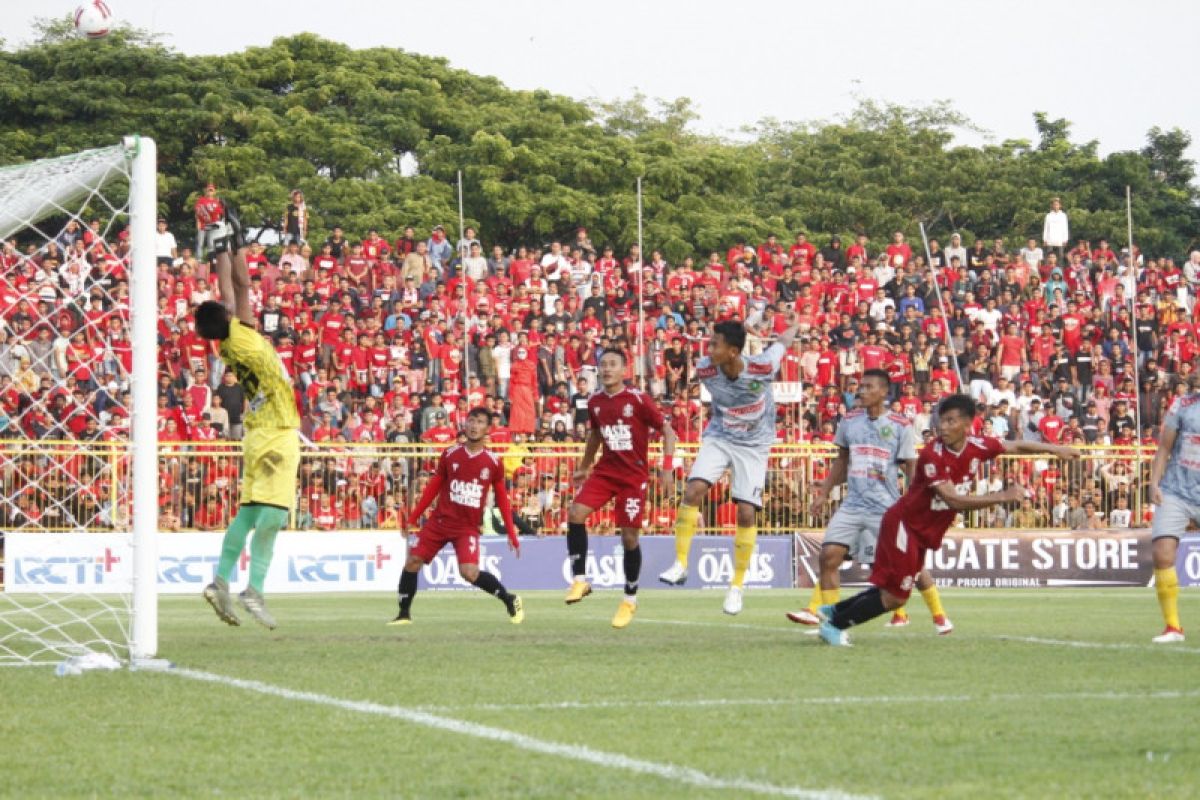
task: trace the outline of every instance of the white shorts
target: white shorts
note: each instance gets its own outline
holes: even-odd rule
[[[847,508],[843,506],[838,509],[830,520],[823,539],[823,544],[838,544],[848,548],[850,558],[861,564],[870,565],[874,562],[876,544],[878,539],[883,513],[875,513]]]
[[[761,509],[766,476],[769,445],[747,446],[733,444],[719,439],[703,439],[687,480],[702,480],[712,485],[719,481],[727,469],[731,471],[731,493],[734,501],[747,503]]]
[[[1194,524],[1200,525],[1200,504],[1187,502],[1172,494],[1163,491],[1163,503],[1156,508],[1152,522],[1152,540],[1169,537],[1177,539]]]

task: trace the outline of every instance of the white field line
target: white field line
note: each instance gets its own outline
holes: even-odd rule
[[[438,730],[510,745],[524,750],[613,769],[657,777],[703,789],[753,793],[767,796],[805,798],[811,800],[869,800],[869,796],[849,794],[838,790],[795,787],[737,778],[724,778],[679,765],[649,761],[587,747],[545,740],[501,728],[450,718],[411,708],[384,705],[366,701],[355,701],[202,671],[178,668],[164,672],[188,679],[225,686],[283,699],[325,706],[347,711],[386,717]]]
[[[1084,649],[1157,652],[1195,655],[1200,653],[1200,648],[1180,646],[1175,644],[1166,645],[1114,642],[1095,642],[997,634],[986,635],[959,634],[949,638],[956,640],[991,640]],[[777,631],[794,636],[801,634],[811,634],[814,629],[789,622],[778,626],[740,623],[709,622],[693,620],[673,620],[640,618],[637,623],[724,628],[736,628],[769,631]]]
[[[1082,701],[1174,700],[1200,697],[1200,689],[1194,690],[1168,690],[1141,692],[1085,692],[1016,693],[920,695],[840,696],[793,698],[707,698],[667,700],[641,700],[586,702],[569,701],[520,704],[486,704],[422,706],[420,710],[432,712],[578,710],[645,708],[695,708],[757,706],[824,706],[890,704],[943,704],[977,702]]]
[[[1163,645],[1150,643],[1144,644],[1112,642],[1094,642],[1008,635],[996,635],[983,638],[1023,643],[1084,649],[1121,650],[1130,651],[1149,651],[1167,653],[1200,654],[1200,648],[1194,647],[1185,647],[1174,644]]]

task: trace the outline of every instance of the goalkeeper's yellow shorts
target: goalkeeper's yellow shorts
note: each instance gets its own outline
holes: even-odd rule
[[[248,428],[243,441],[244,463],[240,500],[242,505],[250,503],[262,503],[281,507],[290,511],[295,506],[300,455],[300,444],[298,430],[291,428]]]

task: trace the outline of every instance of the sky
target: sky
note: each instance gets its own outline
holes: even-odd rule
[[[964,143],[1036,138],[1034,110],[1071,121],[1073,141],[1098,140],[1101,154],[1142,147],[1149,127],[1179,127],[1200,139],[1200,102],[1196,102],[1197,50],[1190,38],[1200,26],[1200,3],[1195,0],[1059,0],[957,1],[795,0],[718,2],[714,0],[608,0],[604,3],[536,0],[414,2],[410,0],[287,0],[208,0],[200,6],[181,0],[109,0],[119,19],[162,36],[165,44],[188,54],[219,54],[267,44],[277,36],[310,31],[357,48],[385,46],[448,59],[452,66],[495,77],[514,89],[542,88],[579,99],[623,100],[638,91],[651,98],[690,97],[700,117],[693,130],[737,138],[743,127],[767,118],[789,121],[834,119],[854,108],[858,97],[908,106],[946,100],[988,133],[963,135]],[[12,45],[35,17],[70,13],[73,2],[0,0],[0,29]],[[1200,160],[1200,144],[1193,144],[1190,157]]]

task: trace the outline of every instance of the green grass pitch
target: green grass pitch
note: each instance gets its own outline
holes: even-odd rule
[[[382,594],[269,597],[279,630],[224,627],[199,597],[166,597],[161,602],[160,654],[193,672],[221,676],[219,683],[170,674],[128,671],[59,678],[47,667],[3,670],[1,797],[150,797],[681,798],[774,796],[937,797],[1185,797],[1200,794],[1200,640],[1173,647],[1149,645],[1162,626],[1152,590],[943,591],[948,612],[958,627],[950,637],[937,637],[918,598],[908,628],[888,631],[878,621],[855,631],[853,649],[828,649],[782,616],[805,600],[798,591],[750,592],[739,618],[723,616],[719,592],[644,590],[637,620],[624,632],[608,626],[620,596],[599,591],[575,607],[564,607],[559,593],[529,593],[525,625],[511,626],[499,602],[478,592],[418,594],[411,628],[386,628],[395,600]],[[1182,593],[1184,623],[1200,624],[1200,592]],[[225,682],[226,678],[260,682],[274,695]]]

